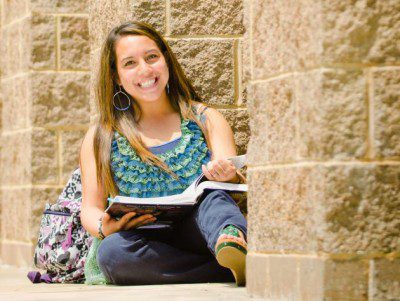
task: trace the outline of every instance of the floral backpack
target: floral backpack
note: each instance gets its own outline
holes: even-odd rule
[[[28,273],[28,278],[34,283],[44,282],[49,283],[80,283],[84,282],[84,266],[86,257],[92,241],[92,237],[83,227],[80,220],[80,213],[82,196],[81,175],[79,167],[73,173],[67,184],[58,198],[56,204],[46,204],[41,223],[38,241],[34,255],[34,264],[38,268],[47,272],[44,274],[34,271]]]

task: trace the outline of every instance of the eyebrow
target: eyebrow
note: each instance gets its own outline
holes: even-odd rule
[[[146,54],[154,51],[158,52],[158,49],[154,48],[149,50],[148,50],[144,53]],[[123,62],[128,59],[130,58],[134,58],[131,56],[129,56],[124,58],[120,61]]]

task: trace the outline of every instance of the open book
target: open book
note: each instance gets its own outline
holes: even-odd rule
[[[123,196],[117,196],[113,198],[109,198],[109,206],[105,211],[115,218],[119,218],[129,212],[134,211],[138,214],[136,216],[149,213],[157,217],[156,223],[161,224],[170,224],[178,220],[191,211],[196,203],[198,202],[205,190],[224,190],[228,192],[243,193],[247,192],[247,184],[239,184],[211,181],[208,180],[203,173],[184,191],[180,194],[160,197],[144,198],[127,197]],[[245,165],[246,155],[229,158],[238,170]]]

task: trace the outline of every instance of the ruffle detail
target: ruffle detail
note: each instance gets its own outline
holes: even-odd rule
[[[154,197],[178,194],[183,192],[201,173],[201,165],[210,161],[211,155],[207,147],[202,131],[194,121],[181,119],[181,129],[182,135],[178,144],[172,149],[157,156],[178,176],[179,180],[175,179],[167,173],[158,167],[143,162],[125,137],[115,131],[111,152],[111,165],[114,175],[114,179],[119,189],[119,194],[134,197]]]

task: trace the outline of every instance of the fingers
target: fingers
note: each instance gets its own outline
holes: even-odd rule
[[[155,221],[156,219],[155,217],[150,214],[146,214],[135,218],[133,218],[124,224],[122,229],[125,230],[127,230],[139,227],[143,225],[151,223]]]
[[[211,180],[220,181],[224,181],[229,180],[236,175],[236,169],[232,162],[226,159],[217,159],[219,160],[214,160],[207,163],[207,165],[202,165],[202,170],[207,179]]]

